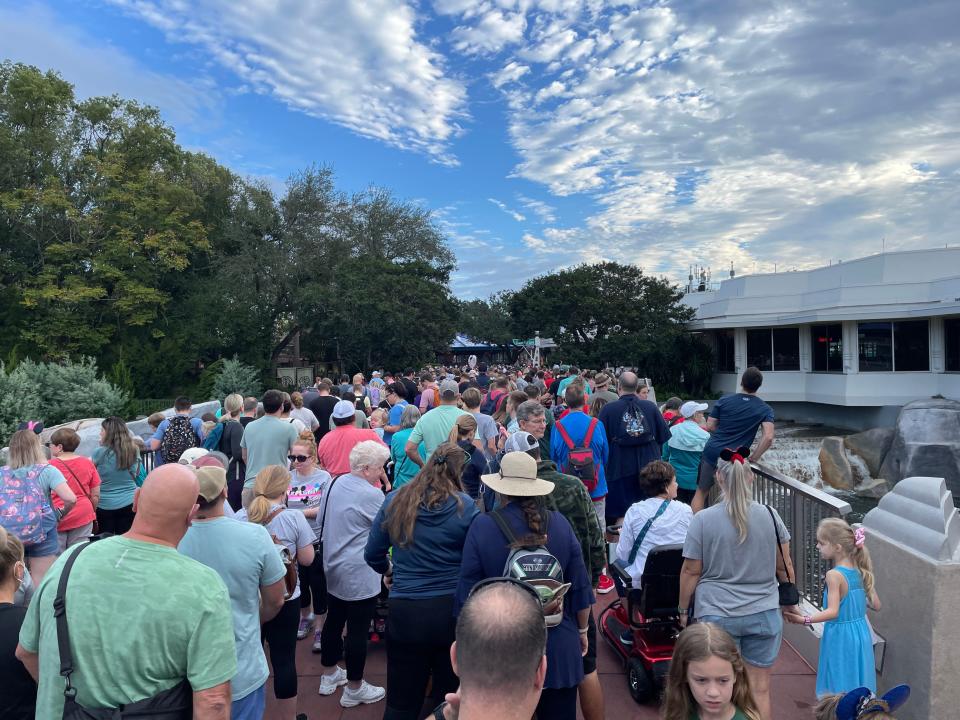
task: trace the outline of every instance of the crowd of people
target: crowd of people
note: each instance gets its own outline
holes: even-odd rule
[[[809,616],[780,595],[793,578],[789,531],[775,510],[753,501],[751,467],[773,443],[773,410],[757,395],[763,375],[753,367],[742,375],[740,392],[708,404],[671,398],[658,407],[633,369],[488,368],[466,367],[323,378],[293,394],[268,389],[260,399],[229,395],[218,414],[194,418],[189,398],[177,398],[172,417],[151,416],[152,435],[135,439],[119,417],[103,420],[100,445],[89,458],[76,454],[81,439],[74,430],[58,428],[43,446],[40,423],[26,421],[10,440],[7,463],[0,471],[0,717],[89,717],[77,709],[147,708],[145,717],[253,720],[264,717],[270,667],[277,718],[300,720],[297,644],[307,638],[323,669],[316,691],[348,707],[384,702],[384,720],[440,717],[572,720],[605,718],[603,693],[597,672],[596,595],[627,591],[607,568],[607,542],[614,542],[616,560],[639,589],[646,557],[658,545],[683,544],[678,616],[680,634],[664,694],[663,713],[668,720],[772,720],[768,672],[779,652],[783,622],[826,623],[816,687],[827,717],[839,718],[840,698],[865,686],[871,699],[876,689],[866,608],[880,608],[863,534],[840,520],[823,521],[817,547],[837,567],[828,573],[825,610]],[[364,679],[369,637],[386,631],[387,687]]]

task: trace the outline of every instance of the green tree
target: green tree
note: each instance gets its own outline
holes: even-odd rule
[[[459,309],[458,330],[474,340],[500,345],[509,345],[513,339],[511,319],[509,312],[509,303],[511,292],[501,292],[491,296],[488,300],[477,299],[468,301],[460,301],[458,305]]]
[[[227,395],[237,393],[247,396],[259,397],[262,387],[259,371],[254,367],[246,365],[235,356],[231,359],[224,359],[219,372],[213,384],[212,391],[213,397],[222,403]]]

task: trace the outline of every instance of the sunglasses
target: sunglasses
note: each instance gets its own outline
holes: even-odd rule
[[[287,455],[288,461],[301,463],[307,461],[311,457],[304,455]]]

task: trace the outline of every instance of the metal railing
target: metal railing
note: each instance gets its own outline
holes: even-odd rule
[[[819,522],[828,517],[843,518],[853,510],[847,502],[792,478],[787,477],[764,465],[751,464],[754,473],[753,496],[756,501],[774,508],[780,516],[790,533],[790,554],[796,577],[795,581],[801,598],[815,607],[821,609],[826,573],[833,565],[823,559],[816,548],[816,533]],[[718,490],[716,484],[711,494],[711,503],[716,502]]]
[[[156,450],[145,450],[141,452],[141,458],[147,473],[151,472],[155,467]]]

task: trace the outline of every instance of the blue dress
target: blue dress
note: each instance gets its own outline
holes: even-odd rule
[[[837,567],[846,580],[848,588],[846,596],[841,600],[838,617],[825,623],[820,649],[816,688],[818,698],[831,693],[845,693],[860,687],[866,687],[876,693],[876,675],[871,632],[866,619],[867,599],[859,571],[851,568]],[[823,606],[827,607],[827,590],[824,591]]]

